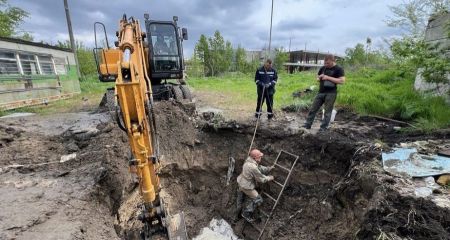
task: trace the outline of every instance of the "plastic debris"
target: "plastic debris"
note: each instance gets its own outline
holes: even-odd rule
[[[61,156],[60,163],[62,163],[72,160],[76,158],[76,153],[71,153],[73,154],[65,155]]]
[[[422,197],[424,198],[430,196],[432,194],[433,190],[427,187],[420,187],[415,189],[415,195],[418,197]]]
[[[212,219],[208,227],[203,228],[198,236],[193,238],[193,240],[213,240],[211,239],[218,240],[237,240],[239,239],[234,233],[232,228],[229,223],[222,219]]]
[[[450,173],[450,158],[436,155],[425,155],[418,152],[416,148],[394,148],[392,152],[382,152],[383,169],[393,174],[408,175],[412,177],[423,177],[432,176]]]

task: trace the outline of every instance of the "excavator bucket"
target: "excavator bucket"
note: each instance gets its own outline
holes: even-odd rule
[[[188,238],[185,221],[184,214],[184,212],[182,212],[171,216],[168,220],[168,232],[169,240],[188,240]]]

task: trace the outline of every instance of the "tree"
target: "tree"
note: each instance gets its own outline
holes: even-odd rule
[[[279,71],[282,67],[283,69],[283,64],[287,62],[289,58],[289,53],[285,51],[286,50],[282,47],[278,48],[275,48],[275,55],[273,63],[274,63],[274,67],[278,69]]]
[[[246,72],[247,63],[246,58],[246,54],[245,49],[238,45],[238,47],[235,52],[235,57],[236,71],[242,72]]]
[[[394,27],[402,27],[410,33],[399,39],[393,39],[390,44],[394,61],[400,69],[411,72],[415,72],[421,68],[421,74],[426,82],[448,82],[448,78],[450,70],[450,57],[445,53],[445,49],[436,44],[431,44],[426,42],[424,36],[428,20],[435,14],[438,15],[443,12],[447,12],[450,8],[450,0],[411,0],[399,5],[390,7],[395,17],[388,20],[388,25]],[[450,37],[450,30],[447,30],[449,35]]]
[[[84,46],[83,42],[76,40],[75,43],[80,71],[81,75],[82,75],[82,79],[86,79],[88,77],[95,75],[97,72],[96,64],[92,50]],[[57,42],[56,46],[64,48],[71,48],[71,45],[69,40],[67,40],[63,42],[59,41]]]
[[[18,26],[23,22],[23,19],[29,16],[29,13],[22,9],[17,7],[12,6],[8,4],[7,0],[0,0],[0,36],[5,37],[10,37],[16,34]]]
[[[196,45],[195,50],[198,58],[203,64],[206,70],[206,76],[216,76],[221,73],[225,72],[229,70],[232,62],[233,54],[233,50],[231,42],[224,40],[219,31],[215,31],[214,36],[212,37],[206,38],[206,36],[202,34],[199,40]]]
[[[389,27],[397,27],[401,28],[406,31],[414,37],[422,37],[424,33],[429,17],[434,14],[438,14],[442,12],[448,11],[450,8],[450,0],[405,0],[402,4],[395,6],[389,6],[390,9],[394,16],[386,20]]]
[[[17,36],[18,38],[26,41],[34,41],[34,37],[29,33],[27,32],[25,32],[21,35]]]
[[[231,43],[232,42],[226,41],[225,46],[224,54],[222,60],[221,58],[220,66],[222,66],[221,71],[222,73],[228,71],[229,71],[233,61],[234,50]]]
[[[371,43],[371,39],[367,37],[366,42],[366,46],[361,43],[356,44],[355,48],[347,48],[345,52],[346,55],[344,59],[340,61],[340,65],[341,64],[356,68],[363,67],[385,67],[388,61],[388,57],[386,53],[379,49],[374,49],[376,50],[371,49],[370,45]]]
[[[345,57],[345,62],[350,65],[355,66],[360,66],[364,65],[366,57],[366,52],[364,48],[364,45],[360,43],[359,43],[353,48],[347,48],[345,51],[346,56]]]
[[[443,82],[448,82],[448,75],[450,72],[450,58],[445,53],[446,49],[441,49],[439,45],[426,43],[423,39],[417,39],[413,37],[405,37],[401,39],[396,39],[392,42],[391,49],[395,61],[399,67],[407,71],[412,71],[414,72],[421,67],[421,74],[425,80],[425,81],[438,83]]]
[[[204,71],[206,75],[212,75],[211,73],[213,72],[211,59],[208,41],[205,35],[202,34],[195,48],[195,53],[200,61],[202,62],[205,69],[205,71]]]
[[[194,50],[194,52],[193,56],[189,59],[185,61],[186,65],[186,70],[188,77],[203,77],[205,74],[205,70],[204,65],[203,65],[201,60],[198,57],[198,53],[197,55],[196,50]]]

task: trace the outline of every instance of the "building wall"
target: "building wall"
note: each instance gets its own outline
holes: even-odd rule
[[[264,57],[263,55],[263,51],[259,50],[246,50],[246,61],[248,62],[252,62],[257,60],[258,61],[262,61]]]
[[[80,87],[78,78],[76,72],[75,58],[73,52],[55,49],[50,47],[29,45],[23,42],[19,43],[0,40],[0,53],[8,53],[0,56],[0,60],[4,59],[0,66],[0,109],[11,109],[26,106],[45,103],[55,100],[69,97],[80,92]],[[12,72],[6,69],[12,69]],[[8,59],[6,64],[5,59]]]
[[[438,44],[438,50],[447,49],[445,53],[450,58],[450,39],[448,35],[449,28],[447,24],[450,24],[450,13],[447,13],[440,16],[432,18],[429,22],[426,30],[425,37],[425,41],[430,44]],[[448,81],[447,83],[438,83],[440,84],[426,82],[422,77],[421,74],[422,69],[419,69],[416,77],[414,86],[416,90],[430,92],[436,95],[447,96],[447,100],[450,104],[450,95],[448,94],[450,91],[450,73],[447,75]]]
[[[75,60],[74,54],[71,52],[47,48],[28,45],[26,45],[18,43],[14,43],[0,40],[0,48],[27,52],[42,54],[48,54],[53,56],[54,57],[63,58],[68,60],[69,61],[65,64],[72,65],[76,65]]]

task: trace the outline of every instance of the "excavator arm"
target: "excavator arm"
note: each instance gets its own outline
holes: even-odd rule
[[[141,232],[142,239],[155,239],[154,236],[166,235],[168,239],[187,239],[183,213],[172,216],[168,216],[163,202],[160,196],[161,185],[158,175],[160,168],[155,120],[153,112],[153,100],[151,82],[148,72],[148,50],[144,41],[146,34],[142,31],[138,20],[132,18],[128,19],[125,14],[119,23],[118,40],[116,44],[117,49],[102,49],[102,55],[105,59],[99,70],[107,74],[114,73],[116,78],[115,85],[117,100],[119,124],[127,134],[133,157],[129,162],[130,172],[136,174],[139,184],[139,189],[142,199],[142,211],[139,218],[145,226]]]

